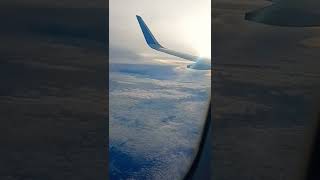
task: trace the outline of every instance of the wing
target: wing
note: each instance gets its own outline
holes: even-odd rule
[[[158,51],[162,52],[175,56],[188,60],[192,61],[196,61],[201,58],[200,57],[191,55],[189,54],[168,49],[160,45],[160,44],[155,38],[141,17],[137,15],[138,16],[136,16],[145,39],[149,47]]]
[[[283,26],[303,27],[320,26],[320,1],[316,0],[270,0],[274,3],[271,5],[245,14],[245,19],[251,21],[272,25]]]

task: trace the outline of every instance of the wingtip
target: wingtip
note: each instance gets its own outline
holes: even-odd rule
[[[143,33],[145,39],[147,43],[150,47],[154,49],[158,48],[162,48],[162,47],[155,38],[152,33],[147,26],[142,18],[138,15],[136,15],[138,22]]]

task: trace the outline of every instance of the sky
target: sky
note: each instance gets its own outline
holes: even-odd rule
[[[109,3],[110,11],[109,15],[110,25],[109,33],[110,37],[110,47],[119,46],[123,46],[124,41],[127,47],[135,47],[134,49],[129,48],[140,53],[149,53],[153,51],[145,51],[144,39],[141,39],[141,33],[135,18],[136,15],[140,15],[145,21],[160,43],[169,48],[197,54],[202,54],[210,57],[211,45],[211,20],[210,1],[206,0],[198,1],[196,4],[193,0],[179,1],[153,1],[141,0],[128,2],[111,0]]]
[[[112,0],[109,5],[110,13],[109,35],[110,39],[109,50],[110,55],[109,64],[109,107],[110,111],[109,134],[109,174],[111,179],[181,179],[186,174],[196,152],[203,126],[208,104],[210,88],[210,71],[203,71],[193,70],[186,67],[191,62],[154,51],[147,46],[135,16],[141,15],[149,27],[161,44],[171,49],[205,56],[210,55],[210,9],[210,0],[195,1],[136,1]]]

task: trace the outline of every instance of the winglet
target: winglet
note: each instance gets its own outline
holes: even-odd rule
[[[153,35],[143,20],[140,16],[136,15],[138,21],[141,29],[143,33],[145,39],[147,43],[150,47],[154,49],[163,48],[158,42]]]

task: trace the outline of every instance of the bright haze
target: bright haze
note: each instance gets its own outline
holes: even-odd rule
[[[110,29],[109,33],[110,37],[110,46],[119,46],[134,47],[134,50],[145,53],[145,43],[143,38],[141,38],[141,32],[135,19],[135,15],[139,15],[144,18],[149,27],[161,44],[171,49],[175,49],[184,52],[189,52],[198,55],[210,57],[211,49],[211,14],[210,7],[211,5],[209,0],[201,0],[196,3],[192,0],[180,1],[154,1],[140,0],[132,2],[133,1],[118,1],[110,0]],[[151,51],[147,53],[155,54]]]

